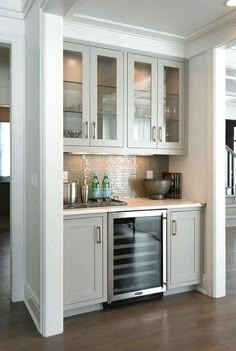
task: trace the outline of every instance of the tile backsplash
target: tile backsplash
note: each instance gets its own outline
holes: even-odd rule
[[[86,177],[88,185],[90,185],[94,172],[96,171],[98,175],[100,183],[101,184],[105,172],[108,173],[110,183],[113,195],[123,197],[140,197],[145,196],[145,192],[143,182],[147,175],[147,170],[153,170],[153,177],[160,177],[162,172],[168,172],[169,168],[169,156],[133,156],[101,155],[90,155],[86,154],[82,155],[76,155],[65,153],[64,156],[64,171],[69,171],[69,181],[76,179],[83,181]]]

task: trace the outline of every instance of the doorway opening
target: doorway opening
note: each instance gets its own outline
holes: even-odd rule
[[[10,259],[11,255],[10,242],[10,181],[11,177],[10,166],[11,162],[10,149],[10,127],[11,91],[10,57],[10,48],[0,46],[0,296],[1,300],[10,299],[11,297],[11,268]]]

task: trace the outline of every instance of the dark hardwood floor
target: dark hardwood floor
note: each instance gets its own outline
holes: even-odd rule
[[[23,303],[11,304],[8,297],[9,285],[5,283],[1,283],[0,288],[0,351],[137,351],[236,351],[236,296],[228,296],[224,298],[215,300],[195,292],[177,295],[165,298],[161,301],[150,301],[115,309],[108,312],[100,311],[78,317],[70,318],[65,320],[65,333],[61,335],[45,339],[38,334],[25,308]],[[5,270],[9,262],[8,237],[1,232],[0,239],[0,251],[1,255],[0,262],[0,282],[3,282],[7,275]],[[228,256],[227,261],[227,268],[234,272],[233,259]],[[227,248],[234,246],[229,241],[234,239],[233,233],[227,237]]]

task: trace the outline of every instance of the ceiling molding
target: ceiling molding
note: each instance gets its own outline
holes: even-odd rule
[[[32,5],[34,0],[26,0],[22,9],[24,19],[26,17]]]
[[[78,41],[89,41],[93,43],[97,43],[130,49],[141,50],[151,53],[158,54],[157,53],[165,55],[174,56],[180,58],[185,58],[185,45],[184,41],[178,40],[178,42],[171,40],[168,35],[168,39],[163,39],[163,35],[159,39],[145,35],[136,34],[126,31],[118,30],[80,23],[76,22],[64,21],[64,37],[74,39]]]
[[[75,13],[72,17],[74,17],[77,24],[77,22],[78,22],[82,24],[90,25],[98,27],[107,28],[128,33],[137,34],[149,37],[155,37],[159,39],[161,38],[165,40],[179,41],[183,41],[185,39],[184,36],[173,34],[167,32],[163,32],[139,26],[136,26],[125,23],[102,19],[100,18],[83,15]],[[79,19],[79,21],[76,20]]]
[[[25,19],[24,18],[24,16],[22,12],[18,11],[10,10],[2,8],[0,8],[0,17],[4,17],[16,19],[21,20]]]

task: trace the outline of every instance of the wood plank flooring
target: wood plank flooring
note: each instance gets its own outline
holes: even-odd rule
[[[99,311],[83,316],[65,319],[65,333],[61,335],[45,339],[38,334],[25,308],[23,303],[11,304],[6,294],[7,286],[5,292],[0,284],[0,351],[236,351],[236,296],[233,296],[233,285],[229,286],[232,296],[215,300],[194,292],[172,296],[165,298],[161,301],[150,301],[115,309],[108,312]],[[229,256],[227,260],[227,267],[234,273],[233,258]],[[233,232],[228,237],[227,248],[233,249],[231,240],[236,239]],[[0,240],[0,254],[10,252],[5,249],[1,251],[6,243],[5,239]],[[6,276],[3,268],[0,273]],[[232,275],[228,282],[233,281]],[[4,260],[0,259],[1,266]],[[0,275],[0,281],[4,279]]]

